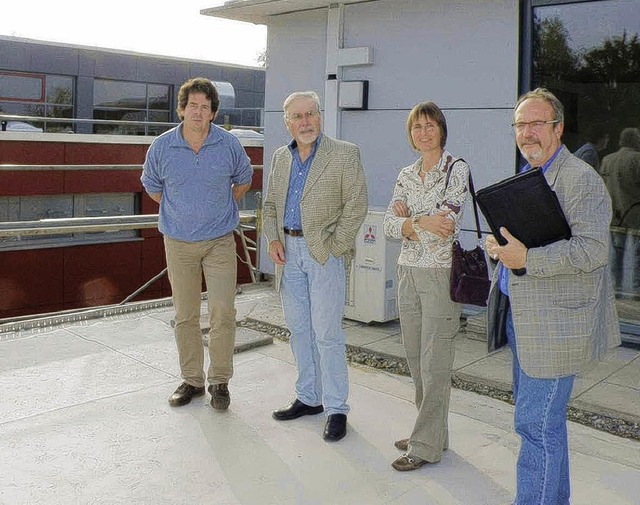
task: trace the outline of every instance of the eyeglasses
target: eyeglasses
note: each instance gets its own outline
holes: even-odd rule
[[[437,129],[437,126],[431,123],[428,123],[424,125],[422,125],[418,123],[414,123],[411,128],[412,131],[416,131],[417,132],[423,130],[427,133],[431,133]]]
[[[319,116],[319,111],[315,110],[310,110],[304,113],[295,113],[289,114],[285,116],[288,121],[297,122],[302,121],[304,117],[308,120],[312,120]]]
[[[511,125],[516,132],[520,133],[524,131],[527,126],[529,126],[531,130],[536,131],[540,131],[544,125],[551,124],[555,124],[561,122],[558,120],[549,120],[545,121],[539,120],[537,121],[512,123]]]

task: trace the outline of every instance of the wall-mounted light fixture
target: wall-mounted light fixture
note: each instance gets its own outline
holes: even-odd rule
[[[363,80],[361,81],[343,81],[339,82],[339,108],[346,110],[368,110],[368,98],[369,80]]]

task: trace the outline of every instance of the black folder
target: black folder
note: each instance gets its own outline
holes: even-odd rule
[[[499,232],[500,227],[504,227],[528,248],[541,247],[560,240],[571,238],[571,230],[567,222],[555,192],[549,186],[540,168],[536,168],[521,173],[479,190],[476,193],[477,202],[493,234],[500,245],[506,245],[506,241]]]

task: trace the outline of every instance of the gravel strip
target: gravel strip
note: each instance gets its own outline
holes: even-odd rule
[[[625,438],[640,440],[640,423],[632,423],[624,420],[590,412],[572,407],[568,407],[567,418],[571,421]],[[405,359],[380,353],[371,352],[355,346],[347,345],[347,359],[350,363],[368,366],[400,375],[410,376]],[[478,383],[462,379],[454,375],[452,379],[452,386],[458,389],[472,392],[513,404],[513,396],[511,391],[506,391]],[[246,327],[266,333],[285,342],[289,342],[290,331],[283,327],[249,318],[238,322],[238,326]]]

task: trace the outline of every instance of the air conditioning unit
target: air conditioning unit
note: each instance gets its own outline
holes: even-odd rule
[[[401,241],[390,241],[385,238],[383,228],[384,210],[374,210],[370,209],[356,238],[356,245],[355,256],[348,271],[345,313],[346,318],[366,323],[373,322],[383,322],[398,319],[397,302],[397,288],[396,267],[401,245]]]

